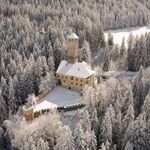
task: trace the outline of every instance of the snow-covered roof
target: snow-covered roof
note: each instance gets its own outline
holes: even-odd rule
[[[70,33],[72,34],[68,35],[68,38],[73,39],[78,39],[79,37],[74,33]]]
[[[73,64],[68,63],[66,60],[62,60],[56,72],[56,73],[65,74],[65,75],[77,77],[82,78],[87,78],[95,73],[95,71],[91,70],[91,68],[87,63],[83,61],[84,62],[76,62]]]
[[[59,86],[56,87],[45,97],[37,104],[36,105],[34,109],[35,113],[37,111],[43,110],[41,109],[53,108],[57,108],[59,106],[67,106],[79,104],[82,104],[82,97],[80,93],[80,92],[75,91],[67,89],[63,87]]]

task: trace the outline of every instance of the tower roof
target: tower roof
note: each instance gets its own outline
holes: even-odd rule
[[[74,39],[78,39],[79,38],[75,33],[71,33],[70,36],[69,34],[67,38]]]

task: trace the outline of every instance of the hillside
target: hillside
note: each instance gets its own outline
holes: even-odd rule
[[[149,150],[150,144],[150,75],[149,67],[150,63],[150,33],[144,34],[150,31],[150,4],[149,0],[0,0],[0,150],[88,150]],[[64,108],[68,105],[81,104],[84,102],[83,108],[72,112],[58,112],[70,110]],[[42,97],[41,101],[36,103],[33,98],[41,97],[41,94],[51,91],[46,97]],[[66,39],[70,33],[77,34],[74,38]],[[59,73],[56,71],[61,62],[65,62],[62,66]],[[25,118],[25,114],[34,120],[26,122]],[[81,72],[85,76],[76,76]],[[73,87],[80,90],[77,93]],[[97,69],[98,75],[93,69]],[[132,30],[133,34],[129,35]],[[108,76],[106,79],[103,75]],[[73,65],[76,63],[81,65]],[[54,108],[62,108],[57,110]]]

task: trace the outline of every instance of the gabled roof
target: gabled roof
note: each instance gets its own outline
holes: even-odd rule
[[[62,60],[56,72],[56,73],[65,74],[63,75],[73,76],[81,78],[87,78],[92,75],[95,74],[95,71],[91,70],[91,68],[87,63],[83,61],[84,62],[77,62],[73,64],[68,63],[66,60]]]
[[[75,33],[71,33],[70,36],[69,34],[67,38],[74,39],[78,39],[79,38]]]

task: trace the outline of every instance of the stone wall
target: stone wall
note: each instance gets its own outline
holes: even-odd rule
[[[93,76],[92,76],[86,79],[82,78],[81,78],[70,76],[59,74],[57,74],[56,77],[57,79],[63,87],[67,87],[66,88],[78,91],[82,91],[85,85],[87,85],[92,86],[93,84]]]
[[[41,93],[41,94],[36,97],[36,101],[37,103],[42,99],[47,96],[50,92],[50,89],[49,91],[45,91]]]
[[[42,111],[36,111],[35,113],[33,108],[28,108],[30,109],[24,109],[23,112],[25,118],[27,122],[31,122],[33,119],[37,118],[42,115],[49,113],[54,110],[50,108],[44,109],[40,110]],[[86,104],[76,104],[74,105],[64,106],[60,106],[56,108],[59,112],[64,111],[62,112],[72,111],[83,108],[85,105]]]

